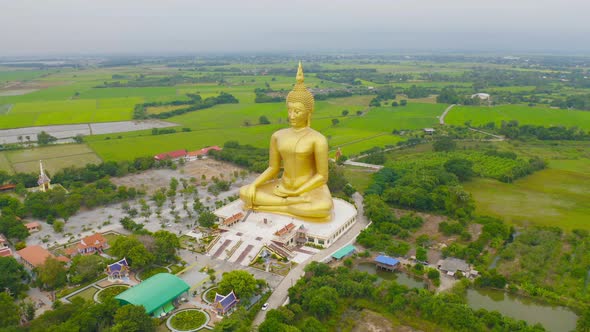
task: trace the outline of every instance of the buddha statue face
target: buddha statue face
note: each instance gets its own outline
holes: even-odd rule
[[[287,106],[288,106],[288,116],[289,122],[292,127],[296,129],[303,128],[309,125],[309,121],[310,111],[306,109],[303,103],[299,102],[289,102]]]

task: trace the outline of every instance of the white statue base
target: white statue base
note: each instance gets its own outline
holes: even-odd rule
[[[243,202],[239,199],[213,212],[220,220],[220,228],[235,236],[232,241],[250,242],[254,245],[259,242],[261,246],[269,243],[282,244],[286,247],[293,247],[307,243],[326,248],[333,244],[340,237],[356,222],[357,210],[352,204],[337,198],[333,198],[334,207],[331,220],[326,222],[316,222],[308,221],[289,216],[265,212],[248,212],[243,210]],[[224,226],[224,221],[235,219],[241,212],[244,216],[240,220]],[[228,239],[233,239],[230,235]]]

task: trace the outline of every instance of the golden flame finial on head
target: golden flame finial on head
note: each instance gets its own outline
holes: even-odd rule
[[[302,65],[301,61],[299,61],[298,70],[296,76],[296,82],[299,84],[303,84],[304,82],[304,77]]]
[[[303,104],[307,110],[314,112],[314,98],[310,91],[305,87],[304,82],[304,78],[302,65],[300,60],[296,77],[296,83],[292,91],[287,95],[286,102],[291,103],[299,102]]]

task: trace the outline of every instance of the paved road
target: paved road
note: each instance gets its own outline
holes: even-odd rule
[[[275,289],[274,291],[267,301],[269,304],[269,309],[275,309],[284,304],[288,297],[288,289],[297,282],[298,279],[303,276],[305,267],[313,261],[322,261],[342,247],[353,242],[361,231],[369,225],[369,220],[364,216],[363,205],[363,198],[359,193],[355,193],[353,196],[358,211],[357,222],[340,238],[328,249],[319,252],[294,268],[282,281]],[[254,325],[259,325],[264,321],[267,311],[260,311],[253,322]]]
[[[347,160],[343,163],[346,165],[356,166],[361,167],[370,168],[375,170],[379,170],[383,168],[385,166],[381,165],[377,165],[359,162],[354,161],[350,160]]]

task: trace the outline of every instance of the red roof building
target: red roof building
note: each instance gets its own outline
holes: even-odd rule
[[[81,254],[86,255],[93,254],[97,252],[101,252],[109,247],[107,240],[103,235],[99,233],[95,233],[94,235],[88,236],[84,238],[77,244],[75,248],[69,248],[66,252],[67,254],[72,256],[77,254]]]
[[[211,150],[220,151],[223,149],[218,146],[209,146],[211,147],[206,147],[199,150],[188,152],[186,157],[189,161],[198,159],[200,157],[206,156]]]
[[[179,150],[168,152],[162,153],[155,156],[154,159],[159,160],[166,160],[170,159],[173,160],[186,157],[187,153],[187,151],[183,149],[184,150]]]
[[[25,225],[30,233],[34,233],[35,232],[40,231],[40,224],[37,222],[26,223]]]
[[[7,257],[12,256],[12,252],[11,250],[8,246],[8,242],[5,237],[1,234],[0,235],[0,257]]]
[[[44,264],[48,257],[52,257],[54,258],[56,257],[47,250],[42,247],[37,245],[32,245],[34,246],[29,246],[22,249],[17,252],[25,266],[31,270]],[[57,259],[63,262],[70,262],[66,257],[61,256],[57,258]]]

